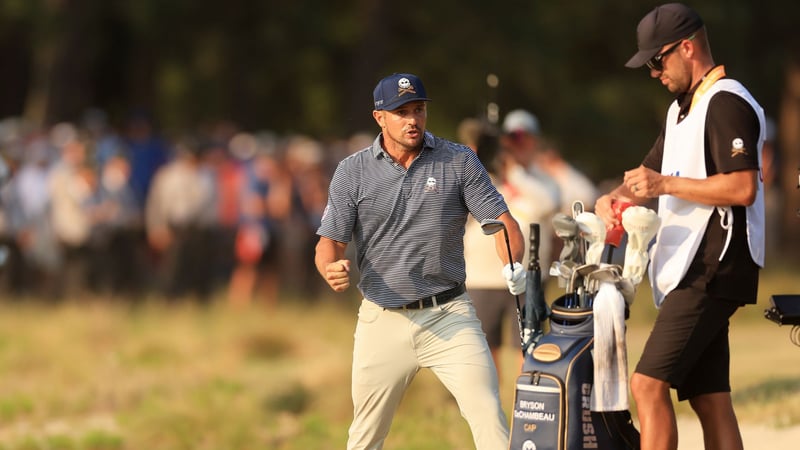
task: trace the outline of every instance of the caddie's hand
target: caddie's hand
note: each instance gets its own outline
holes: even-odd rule
[[[335,292],[342,292],[349,288],[350,282],[349,278],[350,262],[351,261],[344,259],[327,264],[326,267],[325,280]]]
[[[518,295],[524,293],[526,289],[526,271],[522,264],[516,261],[513,266],[513,271],[510,264],[505,265],[502,270],[502,276],[506,279],[509,290],[512,295]]]
[[[594,213],[601,218],[608,228],[620,224],[619,220],[616,216],[613,210],[613,206],[614,198],[610,195],[606,194],[599,197],[596,201],[594,209]]]
[[[625,172],[623,182],[628,189],[635,197],[644,198],[655,198],[662,194],[666,193],[663,188],[664,176],[657,172],[642,166],[636,168]]]

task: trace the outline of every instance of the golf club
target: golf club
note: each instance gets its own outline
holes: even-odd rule
[[[586,254],[588,249],[588,245],[584,238],[579,231],[577,238],[577,243],[579,251],[579,261],[582,263],[586,263]],[[584,206],[583,201],[577,200],[572,203],[572,218],[576,220],[579,215],[584,213]]]
[[[502,221],[495,219],[487,219],[480,222],[482,231],[486,235],[493,235],[502,230],[504,234],[505,242],[510,266],[513,273],[514,264],[514,260],[510,246],[508,232],[505,225]],[[516,308],[518,323],[520,334],[520,339],[521,347],[525,346],[524,345],[523,324],[520,309],[519,295],[515,294]],[[524,354],[524,348],[523,350],[523,356]]]
[[[604,247],[604,243],[606,238],[606,230],[605,223],[596,214],[589,212],[581,212],[575,219],[578,225],[580,234],[588,244],[588,249],[586,252],[585,263],[590,264],[600,264]]]
[[[530,223],[530,248],[524,307],[522,315],[524,323],[523,342],[523,353],[531,353],[544,332],[544,325],[549,315],[549,309],[545,301],[541,277],[541,270],[539,258],[540,230],[540,223]]]
[[[563,240],[563,247],[559,257],[562,264],[568,261],[582,263],[578,242],[579,230],[578,225],[574,218],[568,216],[562,213],[558,213],[552,217],[553,228],[557,237]]]

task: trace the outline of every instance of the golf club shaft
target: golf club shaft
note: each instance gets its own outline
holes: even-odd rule
[[[520,335],[521,350],[524,357],[524,339],[523,326],[521,314],[521,308],[518,294],[515,294],[516,310]],[[513,277],[514,265],[514,260],[511,249],[509,239],[508,233],[506,227],[503,227],[503,231],[505,240],[506,247],[508,254],[509,262],[512,273]]]
[[[611,264],[612,262],[613,254],[615,246],[609,244],[607,247],[607,251],[606,262],[607,264]]]

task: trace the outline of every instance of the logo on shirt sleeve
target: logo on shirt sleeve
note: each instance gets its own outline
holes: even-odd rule
[[[731,156],[732,158],[741,155],[747,155],[747,151],[744,145],[744,141],[740,138],[736,138],[732,140]]]

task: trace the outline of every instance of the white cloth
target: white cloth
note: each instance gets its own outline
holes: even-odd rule
[[[621,411],[629,409],[628,390],[628,375],[627,350],[625,332],[625,300],[613,282],[602,282],[595,296],[593,305],[594,335],[594,348],[593,352],[594,366],[594,384],[591,397],[591,411]]]
[[[668,293],[676,287],[688,270],[703,237],[710,217],[716,207],[687,201],[673,196],[664,195],[659,198],[658,213],[662,220],[662,225],[656,237],[656,242],[651,249],[650,279],[655,303],[658,308]],[[765,123],[763,110],[742,85],[735,80],[725,79],[716,82],[698,101],[684,120],[678,123],[679,105],[674,101],[667,113],[664,152],[661,174],[665,175],[701,179],[707,177],[705,161],[704,142],[706,116],[710,99],[718,92],[727,91],[738,95],[750,103],[760,120],[761,128],[757,151],[760,164],[765,132]],[[759,179],[755,203],[746,208],[748,245],[754,261],[763,268],[764,256],[764,183]]]

